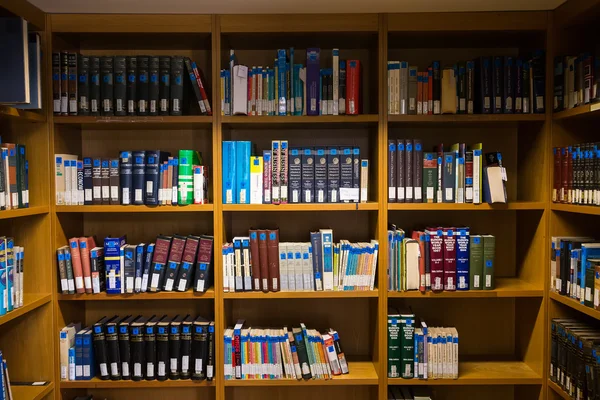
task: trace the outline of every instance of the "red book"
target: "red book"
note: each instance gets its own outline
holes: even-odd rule
[[[74,274],[76,293],[85,293],[85,288],[84,284],[83,275],[82,263],[79,245],[79,238],[72,238],[68,240],[71,253],[71,257],[73,269],[73,276]]]
[[[198,260],[196,268],[194,290],[197,292],[205,292],[209,286],[211,281],[212,271],[211,264],[212,260],[213,244],[214,238],[211,236],[201,235],[198,251]]]
[[[269,292],[269,265],[267,245],[267,230],[258,230],[258,240],[259,262],[259,267],[261,280],[260,285],[263,292]]]
[[[274,230],[267,230],[267,249],[268,271],[268,289],[275,292],[280,290],[279,279],[280,279],[279,260],[279,230],[278,229]]]
[[[473,151],[467,151],[465,154],[465,203],[473,203]]]
[[[204,86],[202,82],[202,78],[195,62],[192,62],[192,66],[194,74],[196,78],[196,81],[199,87],[200,93],[204,103],[207,111],[207,115],[212,115],[212,110],[210,106],[210,102],[207,96]]]
[[[360,113],[361,106],[360,101],[360,60],[348,60],[347,77],[347,87],[346,110],[346,114],[355,115],[361,114]]]
[[[164,279],[171,241],[172,238],[168,236],[158,236],[155,242],[155,248],[149,273],[150,279],[149,292],[156,292],[162,290],[162,283]]]
[[[420,249],[419,266],[419,290],[424,293],[426,290],[426,282],[425,259],[425,233],[421,231],[412,231],[412,239],[418,240]]]
[[[90,250],[96,247],[96,245],[93,237],[85,238],[87,237],[80,237],[79,240],[79,245],[82,270],[84,283],[85,293],[93,293],[92,287],[91,266]]]
[[[163,162],[163,175],[162,173],[163,178],[162,183],[163,181],[162,189],[163,187],[163,195],[161,203],[162,205],[166,205],[167,204],[167,200],[168,198],[170,202],[171,197],[169,191],[168,192],[169,187],[169,183],[168,178],[169,177],[168,170],[168,161]]]
[[[455,238],[456,230],[453,228],[444,228],[443,231],[444,275],[444,291],[456,291],[456,236]]]
[[[429,227],[431,228],[426,228],[425,234],[429,235],[430,243],[430,263],[431,285],[432,291],[437,292],[444,290],[444,262],[443,239],[443,232],[442,228]]]
[[[428,114],[433,114],[433,71],[432,67],[429,67],[428,70]]]
[[[561,187],[562,182],[561,171],[561,148],[553,148],[554,162],[554,169],[553,173],[554,173],[553,185],[552,202],[556,202],[560,201]]]

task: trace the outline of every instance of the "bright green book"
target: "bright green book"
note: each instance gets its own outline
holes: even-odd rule
[[[188,205],[193,203],[194,194],[193,179],[193,165],[202,165],[202,157],[196,150],[180,150],[179,153],[178,182],[178,205]]]

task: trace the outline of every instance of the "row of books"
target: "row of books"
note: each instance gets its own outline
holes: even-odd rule
[[[29,207],[29,164],[27,158],[26,146],[22,144],[2,143],[0,146],[0,155],[1,159],[0,166],[0,210],[9,210]]]
[[[195,292],[204,292],[212,285],[213,273],[213,237],[205,235],[199,236],[191,235],[187,236],[175,235],[170,236],[158,235],[154,243],[133,245],[127,243],[126,236],[116,238],[108,237],[104,239],[104,247],[97,247],[94,237],[70,238],[68,246],[63,246],[57,250],[58,265],[61,290],[62,294],[88,293],[93,294],[104,292],[111,294],[169,291],[185,292],[192,286]]]
[[[596,399],[600,393],[600,380],[598,379],[600,371],[600,332],[597,327],[591,326],[581,320],[566,318],[556,318],[551,320],[551,338],[550,379],[560,387],[570,397],[576,399]]]
[[[585,143],[571,146],[561,147],[557,147],[553,149],[554,166],[553,171],[554,176],[552,198],[553,202],[557,202],[570,204],[591,205],[600,205],[600,143]]]
[[[331,329],[322,334],[314,329],[307,329],[303,323],[289,331],[287,327],[267,329],[244,327],[245,320],[238,320],[233,328],[226,328],[224,335],[224,347],[225,357],[224,374],[226,380],[239,379],[284,379],[309,380],[313,379],[328,380],[340,375],[350,373],[345,355],[342,349],[338,332]]]
[[[428,327],[426,323],[421,320],[416,323],[415,314],[411,311],[399,311],[390,307],[387,318],[388,342],[388,378],[419,379],[458,379],[459,334],[455,327]]]
[[[429,291],[438,292],[442,291],[489,290],[495,289],[494,267],[495,263],[495,237],[491,235],[471,235],[469,227],[429,227],[424,230],[414,230],[411,235],[406,235],[405,231],[393,225],[388,232],[388,291],[403,291],[418,290],[424,293]]]
[[[432,400],[431,390],[427,387],[420,386],[422,387],[417,386],[413,388],[409,388],[404,386],[388,386],[388,400]]]
[[[251,229],[247,237],[233,237],[233,243],[223,244],[224,292],[257,291],[356,291],[373,290],[379,246],[377,241],[353,243],[343,239],[338,243],[333,242],[333,229],[323,229],[310,233],[310,242],[279,242],[279,230],[260,230]]]
[[[260,204],[366,202],[368,194],[369,160],[360,158],[360,148],[348,146],[336,147],[299,147],[289,148],[287,140],[273,140],[270,150],[263,150],[262,156],[253,156],[253,144],[249,141],[223,141],[223,182],[222,195],[224,204]]]
[[[600,244],[592,237],[560,236],[553,236],[551,240],[551,277],[550,290],[577,300],[582,304],[589,307],[600,309]]]
[[[455,143],[449,149],[440,144],[431,152],[424,152],[421,139],[390,139],[388,143],[388,202],[459,203],[468,203],[479,204],[483,201],[498,202],[507,201],[503,191],[496,194],[496,186],[503,188],[502,180],[493,184],[498,177],[502,178],[502,167],[484,168],[483,152],[481,143],[473,145],[469,150],[464,143]]]
[[[201,380],[212,380],[214,376],[215,348],[214,322],[199,316],[195,319],[189,315],[178,315],[174,317],[154,315],[148,318],[138,315],[103,317],[94,324],[81,329],[81,323],[72,323],[60,330],[60,360],[62,381],[89,380],[96,376],[102,380],[131,380],[135,381],[148,380],[156,380],[160,381],[184,379]]]
[[[8,366],[7,361],[3,356],[2,352],[0,350],[0,400],[12,400],[13,398],[11,383],[8,370]]]
[[[331,68],[321,68],[321,48],[306,48],[306,66],[294,62],[294,48],[277,50],[273,68],[260,66],[249,66],[238,64],[234,49],[230,51],[230,62],[229,69],[223,69],[220,73],[222,115],[278,116],[303,115],[356,115],[362,113],[361,96],[361,60],[340,60],[340,49],[332,49]]]
[[[0,104],[6,104],[19,109],[38,110],[42,108],[41,79],[41,43],[40,34],[33,32],[29,32],[28,22],[23,18],[4,15],[6,16],[0,17],[0,41],[3,45],[2,52],[3,61],[12,68],[4,70],[0,76],[0,85],[3,89],[0,95]]]
[[[13,238],[1,236],[0,239],[0,316],[19,308],[23,306],[24,282],[24,247],[16,245]]]
[[[190,85],[194,91],[201,114],[212,115],[209,98],[203,85],[206,81],[197,65],[187,57],[175,56],[89,56],[65,51],[52,53],[53,101],[53,110],[55,115],[151,116],[162,115],[180,116],[188,110],[185,101]]]
[[[173,156],[168,152],[157,150],[139,150],[137,151],[121,151],[119,158],[99,158],[85,157],[81,161],[77,155],[55,154],[56,205],[154,205],[183,205],[208,203],[208,168],[202,165],[202,154],[194,150],[179,150],[178,156]]]
[[[553,111],[557,112],[600,101],[600,92],[598,86],[598,82],[600,79],[600,58],[588,52],[573,56],[556,56],[554,60],[554,90]]]
[[[544,113],[545,85],[545,61],[543,51],[535,51],[531,59],[518,58],[510,56],[481,57],[477,59],[442,67],[440,61],[433,61],[430,67],[420,72],[417,66],[411,66],[407,61],[388,61],[388,115],[437,114]]]

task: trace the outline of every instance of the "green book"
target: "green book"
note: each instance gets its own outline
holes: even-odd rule
[[[305,379],[310,379],[312,378],[306,345],[303,334],[302,329],[298,328],[293,328],[292,332],[296,346],[298,356],[298,360],[302,373],[302,377]]]
[[[400,338],[400,315],[395,309],[389,309],[388,312],[387,324],[388,336],[388,378],[400,378],[400,362],[401,354],[400,345],[401,347]]]
[[[469,257],[470,259],[470,290],[482,290],[483,266],[483,241],[481,235],[470,235],[470,253]]]
[[[423,203],[435,203],[436,201],[438,175],[437,172],[438,164],[437,153],[427,152],[423,154],[423,174],[422,172],[423,180],[423,184],[422,188],[423,194]]]
[[[179,153],[178,180],[178,205],[188,205],[193,203],[194,192],[193,181],[193,165],[202,165],[202,157],[197,151],[191,150],[180,150]]]
[[[495,247],[495,237],[491,235],[482,235],[483,241],[483,260],[484,279],[483,290],[491,290],[495,289],[494,269]]]
[[[400,336],[401,358],[400,363],[401,377],[405,379],[410,379],[414,378],[414,345],[415,319],[415,315],[411,313],[400,313],[400,321],[401,331]]]
[[[315,377],[317,376],[317,371],[315,370],[316,364],[316,359],[309,337],[305,324],[301,323],[300,325],[304,338],[305,347],[307,352],[310,371],[312,376]]]

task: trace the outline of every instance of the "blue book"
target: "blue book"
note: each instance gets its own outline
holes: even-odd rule
[[[179,185],[178,181],[179,173],[178,175],[179,167],[179,162],[178,157],[173,157],[173,159],[169,161],[170,165],[174,166],[173,167],[172,171],[172,195],[171,204],[173,205],[177,205],[179,196],[178,195]]]
[[[18,17],[0,17],[0,54],[2,54],[3,61],[0,65],[0,86],[2,89],[0,92],[0,103],[10,103],[17,104],[30,103],[29,61],[28,38],[28,24],[25,19]]]
[[[159,173],[163,165],[163,162],[169,158],[170,153],[158,150],[146,150],[146,158],[144,178],[145,183],[144,184],[145,195],[144,196],[146,205],[159,205],[159,184],[160,178]]]
[[[6,238],[0,238],[0,315],[4,315],[7,313],[8,303],[8,297],[3,294],[7,293],[8,287],[7,259],[6,244]]]
[[[314,290],[319,291],[323,290],[323,282],[322,278],[323,274],[322,246],[321,234],[320,232],[311,232],[310,237],[312,253],[313,266],[314,284],[315,285]]]
[[[84,205],[93,205],[93,197],[92,164],[92,158],[84,157],[83,160],[83,177],[84,199]]]
[[[231,71],[227,70],[224,71],[225,91],[225,115],[231,115]]]
[[[470,233],[468,228],[458,228],[458,234],[456,238],[456,267],[457,275],[456,279],[457,281],[456,290],[469,290],[470,272],[470,266],[469,262],[470,252],[469,246],[470,240],[469,235]]]
[[[82,335],[82,356],[81,363],[82,361],[83,371],[82,380],[90,380],[95,376],[94,369],[94,365],[93,352],[92,329],[86,329]]]
[[[128,205],[132,204],[133,196],[132,190],[133,188],[133,157],[131,151],[122,151],[120,155],[120,179],[121,201],[121,205]]]
[[[121,271],[120,256],[120,249],[126,242],[126,235],[119,238],[112,238],[108,237],[104,239],[104,244],[106,279],[106,292],[109,294],[120,294],[124,292],[124,286],[122,283],[123,275],[123,271]]]
[[[144,266],[146,249],[146,245],[144,243],[137,245],[135,253],[135,271],[134,292],[138,294],[141,290],[143,270]]]
[[[146,151],[132,151],[133,162],[132,177],[133,199],[133,204],[138,205],[143,205],[145,196],[145,180],[146,158]]]
[[[600,258],[600,243],[583,243],[581,246],[581,262],[580,264],[581,268],[580,279],[581,285],[580,285],[582,292],[583,290],[585,295],[581,296],[580,303],[583,304],[585,300],[592,301],[594,283],[591,284],[592,289],[590,293],[586,288],[586,279],[586,271],[589,267],[588,259]]]
[[[75,333],[75,380],[83,380],[83,337],[86,329],[85,328]]]
[[[287,92],[286,65],[286,49],[279,49],[277,54],[278,54],[277,60],[278,74],[278,84],[277,93],[278,105],[277,109],[280,116],[285,116],[287,112]]]
[[[250,168],[251,146],[251,142],[247,141],[238,141],[236,144],[236,154],[235,159],[236,163],[235,184],[235,189],[237,201],[238,204],[250,204]]]
[[[24,109],[41,109],[41,56],[40,37],[38,33],[29,33],[28,38],[29,76],[29,96],[30,100],[29,104],[19,104],[15,105],[15,108]]]
[[[6,253],[7,257],[6,271],[7,277],[7,284],[6,288],[8,296],[7,297],[7,311],[9,312],[13,310],[14,306],[14,267],[15,269],[14,261],[15,257],[14,252],[14,239],[10,237],[6,239],[6,245],[7,249]]]
[[[141,289],[142,292],[147,292],[149,285],[149,276],[154,250],[155,245],[156,244],[152,243],[147,246],[145,254],[144,264],[142,276]]]
[[[224,141],[222,145],[222,177],[223,181],[222,184],[222,200],[223,204],[237,204],[237,194],[235,186],[236,172],[236,141]]]
[[[503,57],[499,56],[494,57],[492,72],[492,113],[503,113],[504,105],[503,90],[504,86],[503,81],[504,74],[503,61]]]
[[[323,290],[333,290],[333,234],[332,230],[328,229],[323,229],[319,232],[321,233],[322,247],[323,286]]]
[[[294,98],[293,99],[294,102],[293,115],[300,116],[303,112],[303,86],[302,82],[300,78],[300,71],[304,65],[301,64],[293,64],[293,78],[292,85]]]

